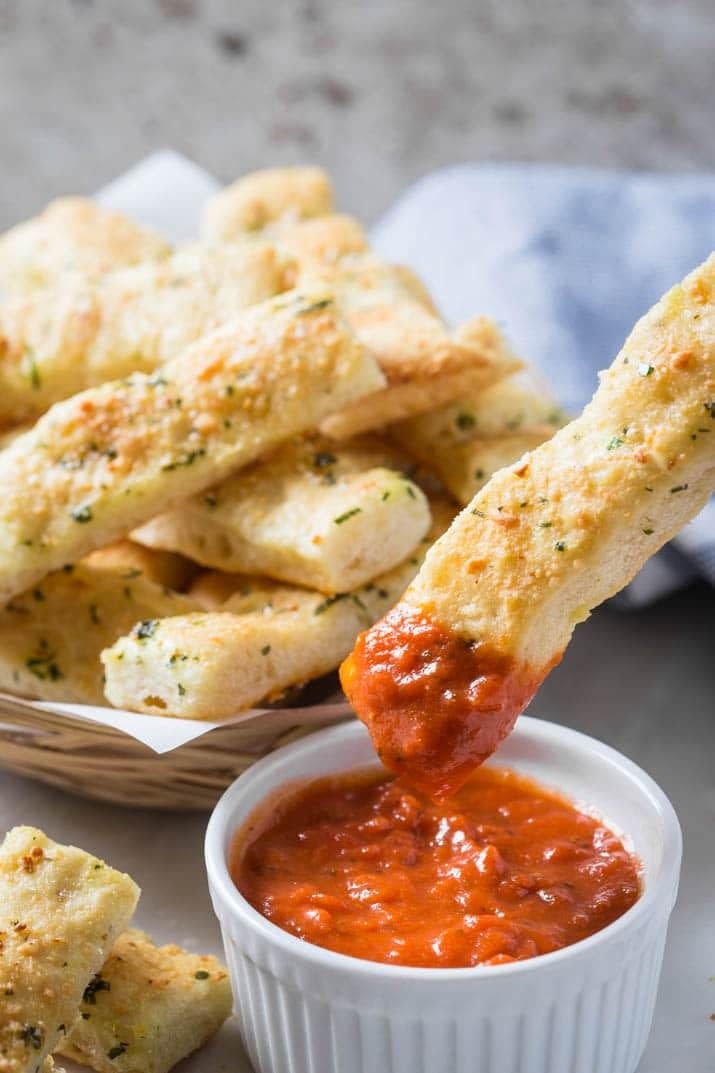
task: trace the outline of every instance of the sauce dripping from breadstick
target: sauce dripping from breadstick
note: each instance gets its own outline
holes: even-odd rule
[[[344,662],[340,670],[343,688],[359,717],[367,726],[383,764],[418,788],[436,797],[448,796],[463,784],[472,770],[490,756],[509,732],[560,655],[547,668],[526,667],[484,643],[469,642],[432,619],[429,614],[402,603],[395,606],[380,622],[360,635],[353,652]]]

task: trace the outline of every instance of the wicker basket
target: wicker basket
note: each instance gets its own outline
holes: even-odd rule
[[[331,699],[306,708],[276,708],[257,719],[216,728],[196,740],[160,755],[130,736],[105,725],[44,711],[31,702],[0,693],[0,768],[57,786],[83,796],[128,807],[146,807],[168,810],[208,810],[214,805],[226,786],[255,761],[281,745],[351,716],[351,710],[346,701]]]

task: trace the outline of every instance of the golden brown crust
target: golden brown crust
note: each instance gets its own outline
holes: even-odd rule
[[[368,249],[368,240],[363,228],[355,218],[345,215],[332,214],[287,225],[281,228],[277,238],[282,249],[300,265],[302,271],[336,264],[344,258],[352,255],[365,253]]]
[[[567,423],[568,418],[553,398],[538,390],[527,381],[528,374],[515,374],[472,396],[461,398],[445,406],[435,408],[398,424],[390,429],[390,435],[394,440],[419,457],[430,457],[434,448],[455,446],[477,437],[492,439],[519,433],[533,427],[550,426],[553,431]]]
[[[155,233],[137,224],[121,213],[107,209],[85,198],[67,197],[52,202],[36,217],[18,225],[0,237],[0,289],[17,292],[27,291],[55,283],[72,272],[94,277],[114,269],[166,257],[170,251],[168,244]]]
[[[314,167],[271,168],[254,172],[241,178],[211,199],[206,208],[203,224],[203,233],[210,239],[216,241],[231,241],[253,235],[272,226],[329,214],[333,208],[333,193],[329,178],[322,169]]]
[[[286,438],[313,427],[323,417],[381,382],[380,371],[336,314],[330,298],[290,293],[246,311],[151,375],[140,374],[87,391],[53,407],[33,428],[0,453],[0,594],[6,599],[31,587],[41,576],[114,540],[184,498],[218,482]]]
[[[350,404],[324,421],[320,428],[329,436],[342,439],[393,424],[461,397],[473,395],[514,372],[520,365],[493,323],[482,317],[480,342],[473,330],[468,344],[452,343],[442,352],[425,357],[420,369],[418,357],[413,354],[410,375],[404,368],[405,376],[400,383],[397,363],[392,366],[393,381],[389,386]],[[394,336],[396,345],[399,335],[397,331]]]
[[[480,317],[451,333],[440,319],[422,282],[406,267],[387,265],[370,252],[362,227],[350,217],[333,214],[330,187],[324,173],[303,175],[303,169],[281,169],[275,172],[259,172],[245,177],[214,200],[207,213],[207,234],[224,240],[256,234],[271,235],[296,261],[298,283],[333,293],[344,316],[362,343],[374,355],[387,381],[385,388],[325,422],[323,432],[341,439],[373,430],[459,397],[467,390],[480,390],[520,367],[493,323]]]
[[[97,280],[81,277],[0,304],[0,422],[17,422],[44,412],[52,404],[86,388],[139,371],[151,371],[243,310],[286,289],[292,274],[290,262],[269,243],[257,243],[241,246],[212,246],[197,244],[180,250],[165,260],[113,272]]]

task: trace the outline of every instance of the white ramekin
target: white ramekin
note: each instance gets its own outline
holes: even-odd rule
[[[206,858],[212,901],[220,922],[246,1049],[259,1073],[633,1073],[649,1035],[668,922],[677,892],[682,840],[676,814],[662,791],[641,769],[609,747],[570,729],[523,716],[492,762],[513,768],[567,794],[577,805],[588,808],[624,837],[642,862],[644,891],[638,902],[618,920],[590,938],[553,953],[522,962],[463,969],[422,969],[383,965],[347,957],[301,941],[268,922],[237,891],[228,872],[228,855],[235,832],[267,796],[296,781],[376,763],[366,730],[357,721],[323,731],[277,751],[244,773],[225,793],[211,818],[206,837]]]

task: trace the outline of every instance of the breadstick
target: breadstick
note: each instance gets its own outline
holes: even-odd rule
[[[521,367],[494,324],[485,318],[477,318],[452,334],[444,324],[420,281],[405,267],[386,264],[370,252],[365,234],[359,224],[349,217],[333,214],[330,181],[318,169],[275,169],[246,176],[212,200],[206,213],[205,232],[211,239],[245,239],[251,235],[271,236],[297,262],[297,284],[334,293],[340,309],[362,343],[374,355],[387,381],[382,390],[351,404],[322,423],[323,432],[340,440],[367,432],[482,389]]]
[[[314,167],[290,167],[260,170],[246,175],[216,195],[209,201],[204,215],[203,232],[209,240],[225,242],[245,238],[268,229],[303,219],[323,216],[333,211],[333,193],[330,181],[324,170]]]
[[[86,391],[56,405],[28,431],[0,453],[0,600],[32,587],[40,577],[118,538],[180,500],[211,486],[287,438],[313,427],[324,416],[383,382],[377,366],[339,319],[329,298],[290,293],[250,309],[152,374],[139,374]]]
[[[569,420],[553,398],[537,391],[526,382],[525,376],[518,374],[508,377],[472,397],[461,399],[398,423],[390,428],[390,436],[417,457],[429,461],[435,448],[446,450],[476,437],[487,438],[500,438],[536,427],[549,426],[554,431]]]
[[[107,209],[86,198],[66,197],[52,202],[36,217],[17,225],[0,237],[0,288],[12,292],[22,292],[47,286],[72,273],[80,273],[89,277],[101,275],[111,270],[148,261],[160,260],[169,254],[170,248],[160,236],[136,223],[121,213]]]
[[[205,1043],[230,1015],[233,1002],[227,969],[214,957],[190,954],[176,945],[158,947],[141,931],[129,930],[117,940],[108,959],[87,989],[80,1007],[80,1014],[59,1042],[58,1053],[92,1068],[100,1073],[167,1073],[180,1061]]]
[[[52,404],[89,387],[139,371],[150,371],[174,357],[187,346],[234,317],[239,312],[286,289],[290,282],[290,262],[271,245],[263,242],[240,246],[211,247],[199,244],[182,249],[165,260],[113,272],[97,279],[81,277],[0,304],[0,422],[17,422],[44,412]]]
[[[380,623],[362,635],[342,669],[343,686],[387,765],[434,793],[450,792],[499,745],[550,670],[559,661],[576,625],[587,617],[591,609],[625,585],[647,559],[703,507],[715,484],[715,255],[672,290],[639,321],[582,415],[515,465],[496,474],[428,554],[421,571],[400,602]]]
[[[171,556],[134,546],[128,555],[125,545],[113,545],[92,554],[75,565],[50,574],[29,591],[14,597],[0,612],[0,690],[43,700],[103,705],[104,699],[101,652],[129,630],[138,620],[189,613],[201,606],[187,597],[164,587],[163,579],[172,580],[179,574]]]
[[[208,492],[181,502],[175,509],[147,523],[133,534],[134,539],[148,546],[176,551],[205,566],[237,573],[260,574],[329,593],[350,591],[400,562],[410,554],[429,528],[429,509],[423,492],[410,480],[390,467],[389,449],[379,443],[339,445],[315,437],[289,442],[268,458],[242,470]]]
[[[353,645],[358,633],[393,605],[417,570],[427,549],[453,517],[452,504],[439,499],[430,501],[433,518],[430,531],[407,560],[354,591],[330,596],[250,577],[214,573],[198,579],[189,591],[190,598],[204,602],[207,612],[142,623],[101,655],[106,674],[106,696],[115,706],[135,711],[197,719],[221,719],[277,696],[290,688],[335,669]]]
[[[11,829],[0,847],[0,1017],[0,1068],[3,1073],[35,1073],[54,1049],[64,1028],[73,1023],[86,986],[100,969],[119,934],[125,930],[137,904],[139,889],[130,877],[105,865],[102,861],[77,848],[57,844],[40,831],[28,826]]]
[[[323,422],[322,429],[326,434],[341,439],[378,428],[486,388],[518,369],[521,364],[510,350],[496,325],[486,317],[477,317],[452,333],[415,292],[414,283],[408,285],[402,273],[366,254],[356,258],[349,258],[337,267],[309,273],[302,277],[335,293],[340,308],[360,340],[375,357],[387,381],[386,386],[363,400],[356,400]]]

